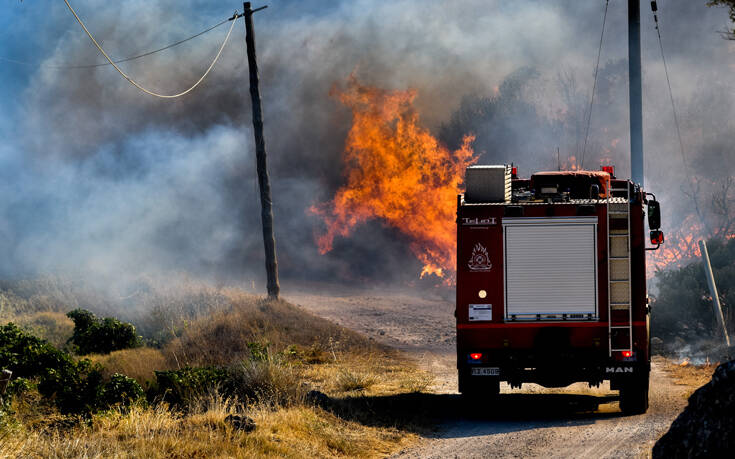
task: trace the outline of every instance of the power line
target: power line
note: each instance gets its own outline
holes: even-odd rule
[[[228,41],[238,16],[236,13],[233,17],[232,24],[218,52],[210,65],[197,82],[185,91],[171,95],[165,95],[153,92],[143,87],[122,71],[112,60],[91,34],[81,19],[74,10],[67,0],[64,0],[67,6],[83,29],[95,46],[115,69],[123,77],[129,82],[140,90],[152,96],[162,98],[176,98],[185,95],[197,87],[206,77],[212,69],[218,60],[224,48]]]
[[[696,212],[704,226],[708,229],[708,225],[700,210],[697,197],[697,193],[691,180],[692,176],[690,168],[687,161],[681,133],[680,125],[674,97],[669,75],[668,67],[666,59],[660,30],[660,26],[657,13],[658,9],[657,2],[652,0],[651,6],[654,17],[660,50],[666,78],[677,136],[680,147],[680,151],[691,192],[691,198],[693,201]]]
[[[589,110],[588,110],[584,144],[580,164],[580,169],[583,169],[584,160],[587,146],[591,121],[591,117],[595,94],[601,54],[603,43],[605,28],[609,4],[609,0],[606,0],[601,33],[594,75],[594,79]]]
[[[689,167],[687,162],[681,134],[679,121],[669,75],[668,67],[664,52],[658,18],[657,9],[653,9],[656,29],[663,63],[670,99],[675,125],[680,146],[680,151],[685,168],[689,171]]]
[[[233,19],[231,18],[220,22],[196,34],[184,39],[178,41],[157,49],[129,57],[113,61],[115,64],[120,63],[127,62],[144,57],[175,47],[207,33]],[[19,60],[0,57],[0,60],[21,65],[33,66],[37,66],[45,68],[68,69],[81,69],[102,67],[112,65],[108,62],[96,64],[76,65],[53,65],[33,63]]]

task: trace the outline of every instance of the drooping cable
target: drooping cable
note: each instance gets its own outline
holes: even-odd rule
[[[681,156],[690,187],[691,197],[694,203],[695,210],[699,217],[701,222],[707,227],[707,223],[700,210],[696,192],[693,184],[691,180],[692,176],[690,168],[687,161],[681,133],[679,119],[672,88],[666,59],[664,50],[657,11],[658,11],[657,3],[652,0],[651,6],[654,17],[656,30],[668,89],[678,141],[679,143]]]
[[[117,64],[127,62],[155,54],[162,51],[175,47],[207,33],[226,23],[232,19],[226,19],[194,35],[154,50],[149,51],[122,59],[112,61]],[[102,67],[112,65],[108,62],[94,64],[72,65],[54,65],[33,63],[19,60],[0,57],[0,60],[21,65],[36,66],[45,68],[68,69],[82,69]]]
[[[685,168],[689,170],[682,139],[678,115],[673,94],[668,68],[663,45],[657,13],[654,11],[655,26],[657,33],[660,50],[667,83],[670,99],[677,135],[680,147],[680,151]]]
[[[593,86],[590,103],[587,115],[587,119],[585,133],[585,137],[580,164],[580,169],[583,169],[585,155],[588,142],[592,111],[596,89],[601,53],[603,42],[607,15],[609,4],[609,0],[606,0],[603,18],[600,41],[599,42],[598,52],[595,69]]]
[[[204,73],[191,87],[184,91],[173,95],[165,95],[153,92],[143,87],[122,71],[108,55],[91,34],[84,23],[67,0],[64,0],[67,6],[92,42],[95,46],[120,75],[140,90],[152,96],[162,98],[176,98],[187,94],[197,87],[207,76],[215,65],[228,41],[235,24],[237,18],[233,19],[232,24],[218,52],[210,65]]]

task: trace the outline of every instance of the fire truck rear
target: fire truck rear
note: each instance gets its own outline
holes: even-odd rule
[[[563,387],[575,382],[587,382],[593,387],[609,379],[611,389],[620,391],[620,407],[625,414],[641,413],[647,411],[650,365],[650,317],[646,291],[644,205],[647,206],[651,242],[658,247],[663,241],[658,202],[631,181],[615,179],[613,167],[603,167],[602,171],[539,172],[526,179],[517,177],[516,167],[503,166],[470,166],[466,176],[466,193],[458,197],[457,293],[456,308],[459,391],[468,397],[486,397],[498,394],[501,380],[518,389],[524,383],[534,383],[549,387]]]

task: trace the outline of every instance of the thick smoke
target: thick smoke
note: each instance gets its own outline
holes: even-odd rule
[[[350,122],[350,112],[328,94],[353,71],[362,83],[393,89],[415,88],[421,120],[449,146],[467,132],[477,133],[476,150],[485,162],[516,162],[523,173],[556,167],[556,147],[563,161],[580,154],[602,13],[603,2],[531,1],[311,1],[275,1],[255,18],[280,267],[286,280],[411,283],[422,269],[399,234],[377,221],[358,229],[349,240],[336,240],[333,252],[319,256],[313,237],[323,224],[305,209],[328,200],[343,181],[341,155]],[[154,99],[137,91],[108,67],[69,70],[53,66],[102,62],[101,58],[61,2],[35,1],[12,6],[13,27],[2,37],[5,57],[24,60],[37,56],[42,67],[2,65],[6,103],[1,124],[6,140],[0,150],[0,274],[9,277],[61,271],[92,272],[107,280],[134,278],[141,273],[180,271],[208,278],[260,282],[263,263],[258,194],[255,177],[243,24],[236,24],[231,41],[209,79],[189,96],[172,101]],[[723,41],[716,31],[726,28],[726,11],[706,8],[703,2],[659,2],[664,37],[691,171],[716,180],[733,175],[733,84],[731,79],[733,42]],[[107,4],[78,0],[72,3],[113,57],[125,57],[180,39],[231,15],[237,4],[213,6],[206,1],[130,1]],[[686,184],[651,16],[643,13],[646,185],[660,197],[669,226],[692,210],[681,188]],[[611,2],[597,96],[584,166],[596,168],[605,157],[618,166],[619,175],[628,176],[627,54],[627,12],[622,2]],[[183,90],[203,72],[226,32],[227,26],[168,51],[122,65],[124,70],[146,86],[164,93]]]

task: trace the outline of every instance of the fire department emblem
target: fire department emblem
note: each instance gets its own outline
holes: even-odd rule
[[[471,271],[488,271],[492,269],[492,265],[490,261],[489,255],[485,247],[478,243],[474,246],[471,257],[468,263],[468,266]]]

